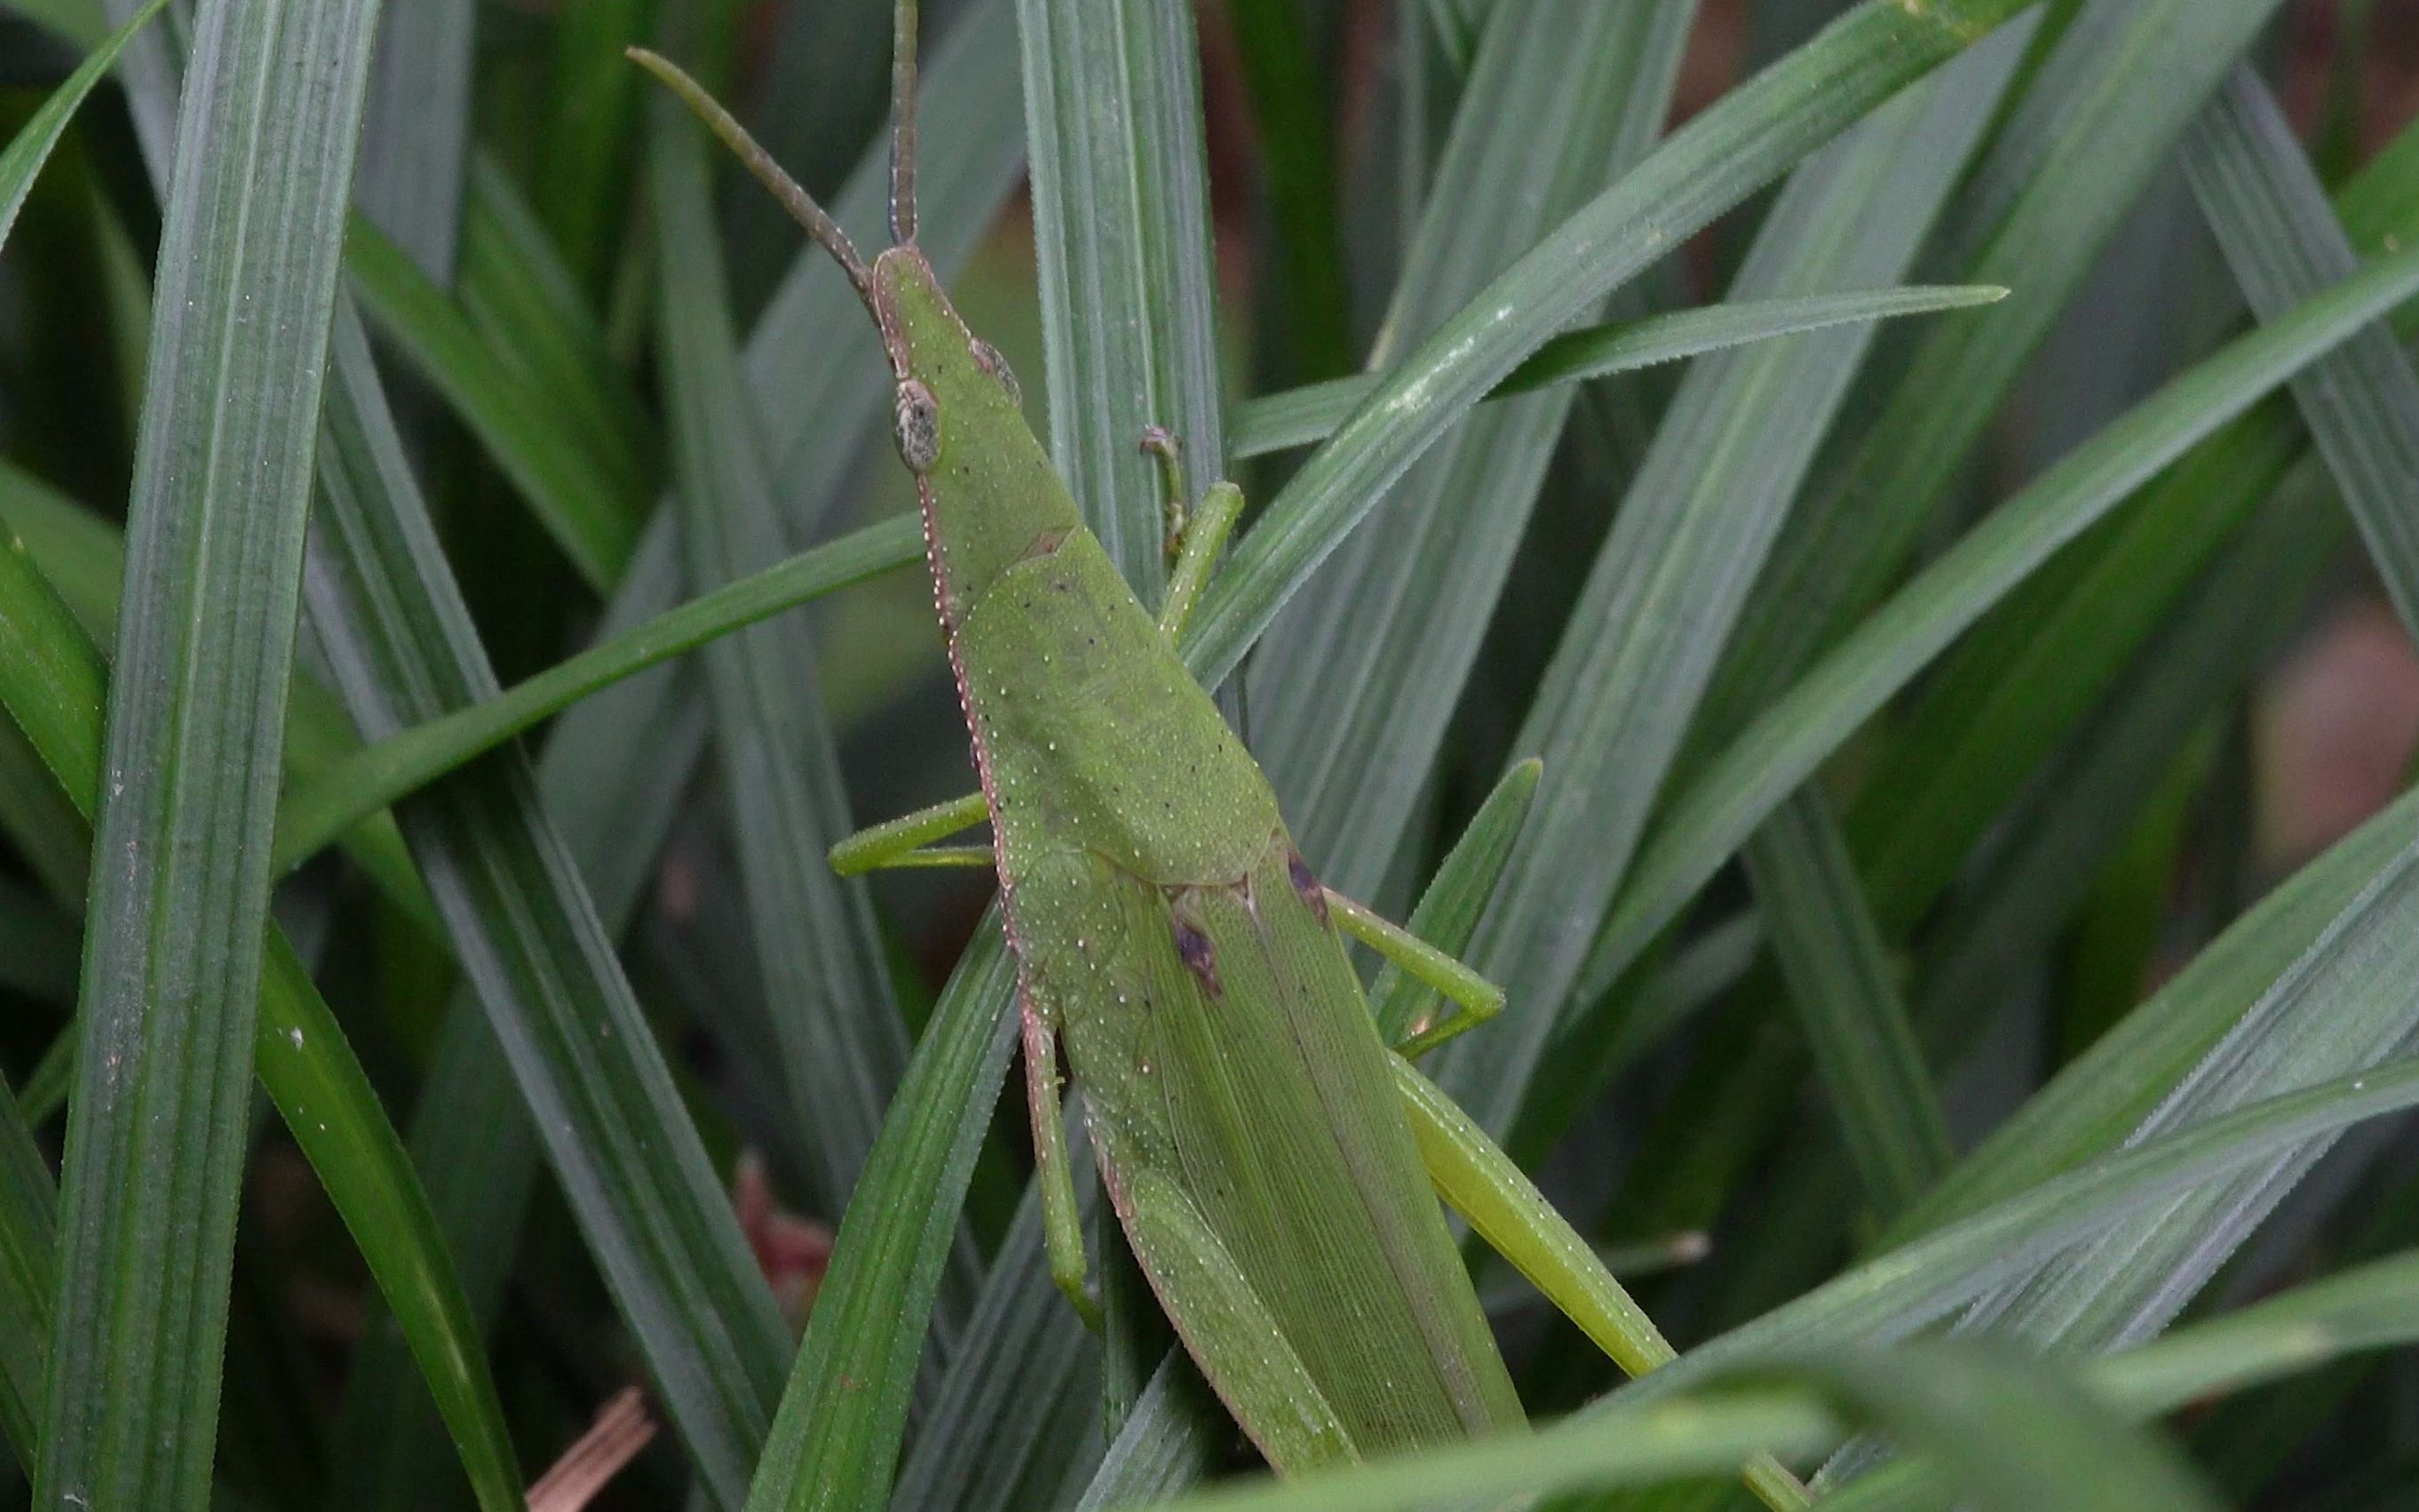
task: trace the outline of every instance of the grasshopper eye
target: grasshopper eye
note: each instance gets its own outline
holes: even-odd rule
[[[901,380],[896,390],[895,439],[901,456],[911,471],[920,476],[930,471],[936,460],[940,442],[938,404],[928,386],[913,378]]]
[[[1002,354],[991,344],[979,338],[974,338],[971,344],[972,354],[977,364],[982,371],[999,380],[1005,387],[1012,404],[1022,408],[1021,388],[1009,365]]]

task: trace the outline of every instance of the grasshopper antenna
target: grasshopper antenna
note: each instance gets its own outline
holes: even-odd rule
[[[917,232],[917,113],[918,0],[898,0],[894,13],[893,112],[890,219],[893,243],[912,246]]]
[[[880,326],[869,269],[841,227],[701,85],[676,65],[646,47],[626,47],[624,54],[665,85],[735,154],[753,176],[765,186],[815,241],[834,256]]]

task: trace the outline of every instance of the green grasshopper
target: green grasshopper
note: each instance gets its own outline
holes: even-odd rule
[[[1019,974],[1024,1059],[1051,1272],[1079,1311],[1097,1326],[1059,1100],[1061,1038],[1108,1197],[1144,1273],[1194,1360],[1252,1441],[1281,1473],[1525,1427],[1525,1416],[1430,1183],[1629,1368],[1650,1368],[1670,1353],[1587,1247],[1524,1178],[1405,1060],[1501,1010],[1502,994],[1455,960],[1319,884],[1291,840],[1266,779],[1179,658],[1174,641],[1242,507],[1231,484],[1214,486],[1188,524],[1175,442],[1148,434],[1170,486],[1173,566],[1164,608],[1155,621],[1123,581],[1023,418],[1015,382],[997,352],[967,329],[915,245],[915,0],[900,0],[894,82],[892,245],[868,264],[828,215],[692,80],[655,54],[631,54],[677,92],[840,264],[873,318],[894,374],[896,448],[917,483],[937,605],[982,791],[872,828],[834,848],[835,867],[994,865]],[[1350,934],[1460,1007],[1393,1049],[1382,1042],[1345,947]],[[932,843],[988,819],[990,847]]]

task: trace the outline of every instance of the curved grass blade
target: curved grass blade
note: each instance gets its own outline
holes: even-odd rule
[[[1449,954],[1458,955],[1479,925],[1528,817],[1542,771],[1542,764],[1533,760],[1514,764],[1484,801],[1437,871],[1406,921],[1409,932]],[[1413,1026],[1440,1007],[1441,995],[1390,961],[1381,967],[1369,991],[1371,1010],[1385,1042],[1395,1045],[1414,1030]]]
[[[993,906],[932,1012],[837,1235],[830,1265],[746,1504],[749,1512],[878,1511],[888,1503],[924,1327],[1014,1042],[1014,968]]]
[[[1618,285],[1897,92],[2025,8],[2025,0],[1942,0],[1912,10],[1895,0],[1866,0],[1809,43],[1725,96],[1564,224],[1424,341],[1269,506],[1206,595],[1187,639],[1187,661],[1208,683],[1223,679],[1291,594],[1450,423],[1555,333]]]
[[[431,1387],[483,1507],[496,1512],[519,1506],[520,1480],[492,1380],[446,1251],[410,1163],[346,1038],[282,933],[270,926],[249,1067],[269,1092],[353,1236]],[[100,653],[50,586],[22,553],[0,552],[0,700],[40,752],[57,784],[84,815],[93,811],[100,783],[106,671]]]
[[[95,46],[63,83],[39,105],[0,154],[0,242],[6,241],[36,177],[84,100],[114,66],[126,46],[163,8],[167,0],[147,0],[131,17]]]
[[[1565,332],[1549,340],[1486,394],[1490,401],[1555,385],[1608,377],[1768,340],[1837,327],[1988,305],[2006,297],[2006,288],[1978,285],[1912,285],[1870,291],[1741,301],[1656,315]],[[1240,459],[1324,441],[1386,378],[1380,373],[1333,379],[1246,401],[1236,409],[1232,451]]]
[[[1670,921],[1760,821],[1892,691],[2040,563],[2173,459],[2308,363],[2419,290],[2419,252],[2379,261],[2298,307],[2292,316],[2237,339],[2109,425],[1970,531],[1958,546],[1912,582],[1751,723],[1672,806],[1646,846],[1594,950],[1587,978],[1608,980]]]
[[[479,439],[585,580],[601,590],[618,579],[635,544],[647,487],[643,470],[624,445],[601,450],[570,432],[546,393],[530,388],[491,350],[458,307],[412,261],[410,255],[364,220],[352,227],[346,266],[364,308],[386,336],[397,344]]]
[[[37,1499],[179,1509],[207,1504],[270,876],[265,845],[273,821],[316,422],[376,4],[337,0],[312,5],[205,5],[196,20],[195,66],[178,115],[179,153],[167,206],[146,398],[130,512],[128,595],[121,614],[90,900],[78,1091],[70,1105],[62,1203],[59,1304]],[[274,217],[243,213],[262,198],[280,206]]]
[[[281,811],[275,863],[281,872],[301,863],[359,822],[604,688],[747,626],[845,587],[922,560],[921,524],[912,516],[899,516],[704,593],[573,656],[494,696],[415,725],[361,748],[293,790]]]

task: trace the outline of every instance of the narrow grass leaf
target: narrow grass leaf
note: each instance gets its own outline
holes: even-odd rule
[[[293,789],[281,810],[275,863],[282,872],[303,861],[364,818],[586,699],[631,676],[830,593],[922,560],[921,523],[913,516],[899,516],[706,592],[597,643],[490,698],[412,726],[366,746]]]
[[[1472,947],[1473,964],[1500,979],[1517,1007],[1482,1044],[1465,1041],[1441,1061],[1440,1076],[1491,1130],[1508,1130],[1603,910],[1610,904],[1750,588],[1874,334],[1866,325],[1716,355],[1699,363],[1683,381],[1603,542],[1513,748],[1546,760],[1538,814]],[[1791,297],[1901,277],[1936,216],[2023,40],[2013,31],[1965,56],[1798,169],[1773,207],[1733,285],[1733,298]]]
[[[1049,452],[1097,535],[1146,604],[1155,604],[1165,577],[1163,487],[1138,445],[1147,425],[1172,432],[1190,455],[1188,509],[1223,473],[1225,441],[1221,417],[1208,182],[1192,8],[1171,0],[1106,7],[1082,0],[1017,0],[1050,402]]]
[[[1983,316],[1934,327],[1858,440],[1839,478],[1798,513],[1778,546],[1753,608],[1726,654],[1707,717],[1714,738],[1728,738],[1886,591],[1987,421],[2124,214],[2236,57],[2277,7],[2277,0],[2088,0],[2053,46],[1976,173],[1965,213],[1965,245],[1949,254],[1961,278],[2011,286],[2013,296]]]
[[[76,112],[96,85],[108,74],[128,43],[161,11],[167,0],[148,0],[131,17],[91,50],[69,76],[39,105],[0,154],[0,243],[7,239],[35,179]]]
[[[1416,810],[1577,393],[1564,386],[1462,417],[1400,480],[1369,479],[1386,491],[1386,529],[1341,543],[1337,559],[1273,625],[1254,662],[1253,747],[1291,818],[1297,841],[1329,883],[1351,896],[1377,897],[1414,822]],[[1375,363],[1441,326],[1607,182],[1639,162],[1662,131],[1696,0],[1574,8],[1548,0],[1502,0],[1486,27],[1418,227],[1390,302]],[[1283,503],[1272,504],[1211,592],[1229,584]],[[1603,290],[1564,318],[1600,318]]]
[[[1228,7],[1271,215],[1278,270],[1270,281],[1291,351],[1287,366],[1303,378],[1322,378],[1350,371],[1356,358],[1349,322],[1352,303],[1347,277],[1329,84],[1320,78],[1319,60],[1310,29],[1296,0],[1243,0]]]
[[[1553,337],[1487,393],[1488,401],[1551,386],[1608,377],[1776,338],[1848,325],[1969,308],[1997,302],[2007,291],[1995,285],[1912,285],[1891,289],[1734,301],[1591,327]],[[1364,374],[1320,382],[1246,401],[1235,410],[1232,444],[1235,456],[1248,458],[1326,440],[1386,376]]]
[[[1749,838],[1744,856],[1790,997],[1868,1200],[1887,1220],[1913,1203],[1950,1165],[1953,1153],[1941,1109],[1880,935],[1827,801],[1810,790],[1793,795]]]
[[[907,1043],[864,884],[836,877],[824,856],[849,827],[838,752],[815,677],[816,646],[800,616],[721,638],[705,651],[716,746],[733,806],[732,823],[762,979],[800,1142],[810,1157],[824,1211],[842,1211],[907,1057]],[[659,335],[690,579],[701,589],[739,581],[749,564],[778,554],[782,539],[763,445],[745,404],[702,162],[702,140],[678,101],[660,95],[649,117],[650,172],[660,278]]]
[[[1188,640],[1187,660],[1207,682],[1223,679],[1297,588],[1427,446],[1522,360],[1614,288],[1905,86],[2025,8],[2024,0],[1949,0],[1912,10],[1893,0],[1866,0],[1807,44],[1723,97],[1562,224],[1425,338],[1271,504],[1205,597]]]
[[[1542,764],[1533,761],[1515,764],[1471,818],[1458,841],[1443,859],[1406,921],[1406,928],[1419,938],[1455,956],[1462,951],[1492,897],[1528,816],[1541,775]],[[1383,1041],[1398,1043],[1418,1021],[1441,1008],[1441,995],[1391,962],[1382,965],[1369,991],[1369,1000]]]
[[[316,6],[205,4],[196,21],[193,72],[179,113],[180,153],[169,191],[145,409],[130,509],[129,568],[96,832],[78,1090],[70,1107],[60,1239],[60,1294],[37,1499],[168,1508],[203,1506],[208,1490],[270,876],[265,847],[273,820],[316,421],[376,5],[344,0]]]
[[[2359,265],[2352,244],[2276,101],[2254,71],[2239,67],[2216,93],[2188,143],[2185,162],[2201,205],[2252,308],[2261,320],[2274,320],[2313,289],[2345,277]],[[2367,545],[2369,557],[2406,626],[2419,625],[2419,521],[2410,503],[2419,485],[2419,376],[2391,331],[2381,326],[2357,336],[2293,379],[2295,401]]]
[[[270,927],[250,1067],[266,1088],[362,1252],[453,1433],[460,1458],[487,1512],[518,1506],[520,1479],[480,1342],[413,1168],[342,1031],[281,932]],[[80,822],[94,811],[100,787],[106,671],[100,654],[23,552],[0,553],[0,699],[49,768],[40,779],[68,796]]]
[[[2380,260],[2259,331],[2237,339],[2098,433],[1967,533],[1952,550],[1903,589],[1751,724],[1698,778],[1672,807],[1645,849],[1596,946],[1589,977],[1610,978],[1670,920],[1764,816],[1893,691],[2024,576],[2163,467],[2309,363],[2419,289],[2419,253]]]
[[[402,248],[424,275],[440,287],[452,287],[462,223],[464,179],[470,138],[475,15],[472,0],[415,0],[385,8],[380,20],[354,196],[359,211]]]
[[[644,498],[644,481],[635,462],[586,445],[563,422],[544,392],[529,387],[494,354],[456,304],[419,269],[407,252],[367,222],[355,223],[346,265],[362,303],[382,333],[398,345],[477,437],[583,579],[601,590],[617,579],[632,550]]]
[[[837,1236],[830,1265],[747,1499],[749,1512],[843,1509],[876,1512],[889,1502],[920,1345],[965,1193],[1014,1044],[1013,966],[994,907],[959,964],[928,1022]]]
[[[524,760],[508,752],[424,794],[400,816],[465,970],[491,1018],[561,1184],[675,1427],[716,1500],[736,1505],[762,1438],[786,1352],[785,1331],[642,1013],[560,839],[538,809]],[[310,609],[357,720],[372,737],[495,693],[494,680],[403,457],[358,325],[339,321],[321,464],[322,499],[309,583]]]

